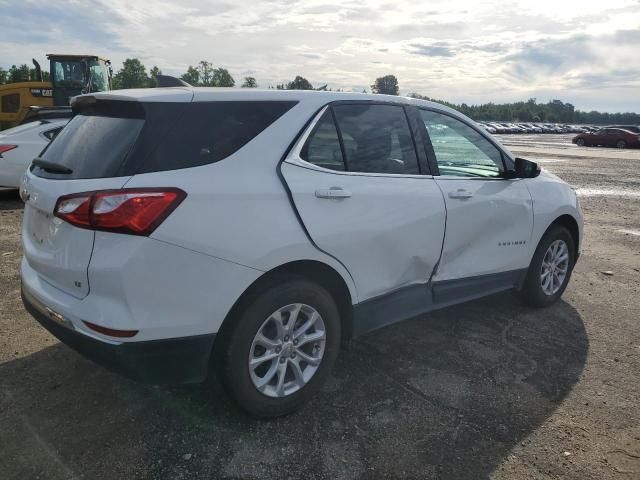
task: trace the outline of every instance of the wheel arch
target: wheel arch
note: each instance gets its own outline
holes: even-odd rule
[[[574,242],[575,250],[577,255],[580,250],[580,231],[578,222],[572,215],[568,214],[563,214],[558,217],[553,221],[545,231],[543,235],[547,233],[553,226],[559,225],[565,227],[570,233]]]
[[[247,288],[234,304],[225,317],[217,334],[213,349],[214,353],[221,350],[218,346],[225,340],[233,324],[233,318],[246,307],[249,302],[263,291],[276,283],[291,278],[303,278],[318,284],[327,290],[335,301],[339,311],[342,327],[342,341],[347,341],[352,337],[353,313],[353,304],[352,295],[347,283],[337,270],[325,263],[315,260],[298,260],[283,264],[264,273]]]

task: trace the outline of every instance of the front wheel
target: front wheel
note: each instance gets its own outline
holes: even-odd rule
[[[565,227],[557,225],[549,229],[542,238],[535,252],[522,287],[518,293],[523,301],[533,307],[544,307],[552,304],[560,298],[567,286],[576,260],[576,248],[572,235]]]
[[[624,140],[620,140],[616,143],[616,147],[620,149],[625,149],[627,145],[625,141]]]
[[[313,397],[322,385],[330,373],[338,353],[341,335],[340,317],[335,303],[330,294],[322,287],[304,279],[291,278],[264,289],[244,303],[247,307],[230,319],[233,323],[229,334],[224,336],[219,346],[222,350],[221,366],[222,380],[228,391],[238,405],[253,416],[264,418],[275,417],[291,413]]]
[[[577,138],[576,144],[581,147],[584,146],[585,146],[585,140],[583,138],[579,138],[578,140]]]

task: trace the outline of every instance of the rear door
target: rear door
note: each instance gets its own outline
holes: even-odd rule
[[[71,173],[61,173],[32,166],[23,179],[21,190],[21,195],[25,203],[22,233],[24,256],[30,267],[46,282],[65,292],[78,298],[82,298],[89,293],[87,270],[93,249],[94,231],[74,227],[53,215],[57,201],[63,195],[87,191],[121,188],[130,177],[115,174],[135,143],[144,123],[143,113],[134,114],[126,108],[122,111],[97,108],[88,110],[74,117],[42,153],[42,159],[70,169]]]
[[[398,105],[349,102],[326,107],[317,117],[282,166],[282,173],[291,191],[294,203],[311,238],[318,247],[344,264],[354,279],[360,301],[383,295],[401,287],[428,282],[440,256],[445,226],[445,207],[441,192],[431,176],[419,167],[418,159],[424,157],[424,145],[420,142],[420,150],[416,151],[415,135],[404,107]]]
[[[527,244],[531,237],[533,225],[533,212],[531,196],[524,180],[503,178],[505,166],[502,152],[478,130],[454,116],[441,112],[420,108],[420,116],[427,130],[439,172],[434,178],[444,194],[447,210],[446,232],[441,260],[433,281],[454,280],[513,271],[528,267]]]

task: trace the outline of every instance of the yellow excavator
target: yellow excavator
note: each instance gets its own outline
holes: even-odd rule
[[[93,55],[47,54],[47,58],[50,63],[50,81],[43,81],[41,68],[37,61],[33,60],[38,80],[0,85],[0,129],[18,125],[30,117],[48,114],[52,115],[69,110],[69,99],[74,96],[85,93],[111,90],[112,69],[110,61]]]

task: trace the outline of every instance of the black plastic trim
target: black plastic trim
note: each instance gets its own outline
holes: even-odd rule
[[[506,272],[438,282],[411,285],[371,299],[354,306],[353,325],[353,338],[369,332],[428,312],[507,290],[520,287],[528,269],[521,269]]]
[[[36,307],[38,302],[23,286],[22,291],[22,300],[26,309],[41,325],[62,342],[96,363],[108,369],[143,383],[168,384],[203,382],[207,375],[215,334],[202,335],[169,339],[111,344],[97,340],[55,321]]]

